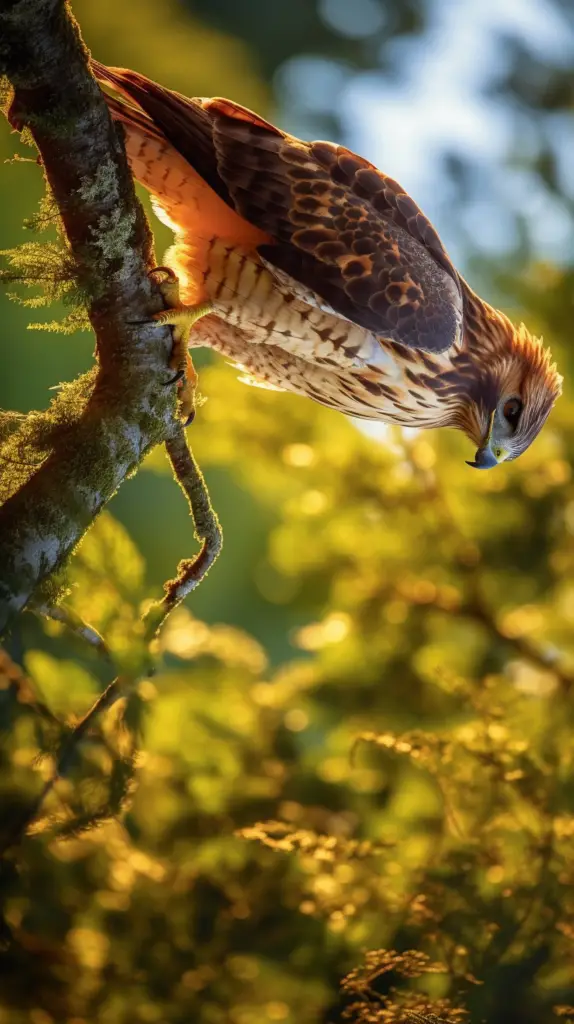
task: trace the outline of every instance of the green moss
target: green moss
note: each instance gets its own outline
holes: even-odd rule
[[[80,279],[80,269],[63,235],[59,213],[52,194],[47,186],[37,212],[24,222],[25,228],[36,233],[55,227],[57,234],[55,240],[47,242],[34,241],[25,243],[12,249],[0,250],[0,256],[4,256],[8,266],[0,270],[0,282],[38,290],[34,295],[22,294],[18,291],[8,292],[8,297],[29,308],[45,307],[55,302],[60,302],[71,310],[62,321],[29,324],[30,328],[70,333],[79,329],[91,329],[87,311],[88,294]]]
[[[25,414],[18,413],[13,411],[8,411],[0,410],[0,444],[2,444],[15,434],[22,426],[26,418]]]
[[[69,558],[60,567],[58,571],[52,574],[43,581],[35,591],[31,607],[37,606],[36,608],[44,606],[51,608],[55,607],[70,594],[70,588],[67,569]]]
[[[86,331],[91,329],[91,325],[88,317],[86,311],[80,308],[76,308],[69,313],[60,320],[55,320],[44,322],[32,323],[28,325],[28,330],[44,330],[48,332],[56,332],[66,334],[72,334],[78,331]]]
[[[48,409],[40,412],[34,410],[25,416],[14,413],[3,412],[0,416],[0,459],[4,468],[0,479],[0,502],[5,501],[29,479],[53,449],[54,445],[78,423],[86,404],[93,392],[97,374],[96,367],[74,381],[63,385],[53,399]]]
[[[0,75],[0,111],[6,115],[13,96],[13,88],[8,78],[4,75]]]
[[[84,94],[78,93],[73,108],[67,107],[65,116],[52,111],[46,110],[39,112],[26,110],[24,117],[27,126],[32,132],[36,129],[40,130],[45,135],[58,140],[63,139],[68,140],[78,129],[78,121],[85,117],[86,111],[86,102]],[[14,84],[17,85],[16,76],[14,76]],[[27,80],[22,85],[30,85]]]
[[[55,228],[59,235],[63,230],[62,223],[58,207],[49,184],[45,181],[45,190],[43,195],[40,200],[39,206],[37,211],[29,217],[24,219],[23,224],[26,229],[34,232],[41,233],[51,228]]]

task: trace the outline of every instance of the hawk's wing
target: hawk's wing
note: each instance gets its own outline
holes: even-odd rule
[[[155,130],[168,140],[221,198],[242,217],[268,234],[274,241],[259,248],[265,261],[317,294],[337,314],[378,335],[414,348],[437,352],[447,350],[461,336],[462,296],[458,277],[434,229],[410,197],[395,181],[349,150],[327,142],[305,143],[283,132],[250,111],[225,99],[191,100],[158,85],[133,71],[107,68],[94,62],[96,76],[119,90],[147,114]]]

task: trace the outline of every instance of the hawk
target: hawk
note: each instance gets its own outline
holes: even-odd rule
[[[333,142],[302,142],[241,105],[222,98],[187,98],[131,71],[91,63],[96,77],[113,91],[105,94],[113,118],[124,126],[128,158],[135,178],[150,191],[158,216],[175,230],[176,243],[166,256],[171,265],[164,291],[174,308],[156,317],[159,322],[176,324],[174,361],[183,376],[182,346],[207,345],[230,358],[254,383],[303,395],[348,415],[418,428],[449,426],[463,430],[477,448],[473,466],[486,469],[519,456],[539,433],[561,389],[561,379],[543,343],[478,297],[455,269],[433,226],[401,186],[366,160]]]

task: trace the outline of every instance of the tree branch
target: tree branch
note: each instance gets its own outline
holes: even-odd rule
[[[74,421],[58,426],[49,456],[0,509],[0,634],[29,600],[35,588],[63,562],[106,502],[151,447],[164,440],[172,432],[175,409],[175,392],[164,387],[171,336],[168,329],[133,327],[129,321],[144,320],[164,305],[159,290],[147,276],[154,263],[151,237],[143,211],[137,200],[119,132],[112,123],[105,102],[87,67],[87,54],[77,26],[64,0],[0,0],[0,72],[7,75],[15,89],[9,118],[14,127],[28,126],[38,147],[47,178],[59,208],[82,286],[90,297],[88,313],[97,338],[98,370],[74,383],[81,412]]]
[[[146,637],[150,640],[154,637],[167,617],[201,582],[219,555],[222,544],[222,535],[220,523],[211,503],[203,476],[187,443],[182,426],[176,425],[166,443],[166,450],[176,478],[187,498],[194,525],[194,535],[202,545],[198,554],[192,559],[184,559],[179,563],[176,577],[164,584],[165,593],[162,600],[149,608],[146,614]]]

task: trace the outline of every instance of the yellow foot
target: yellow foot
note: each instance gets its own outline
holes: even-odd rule
[[[197,375],[188,348],[192,328],[199,319],[213,311],[212,303],[208,301],[194,306],[186,306],[181,304],[179,296],[179,283],[176,275],[171,268],[161,266],[154,269],[151,274],[161,273],[167,275],[167,279],[157,282],[168,309],[153,315],[153,321],[159,325],[172,325],[173,345],[169,362],[169,366],[176,374],[168,383],[177,383],[179,388],[179,408],[180,416],[186,425],[190,424],[195,414],[195,400],[197,381]]]

